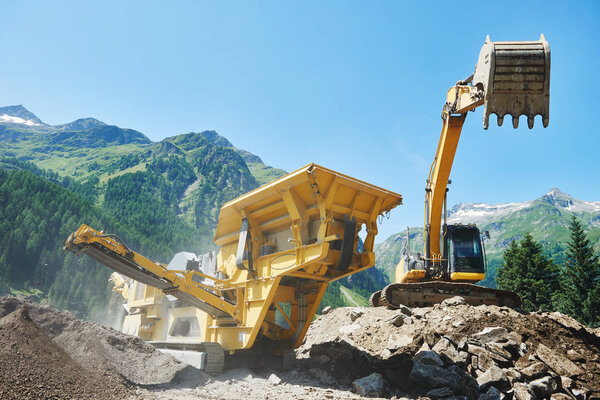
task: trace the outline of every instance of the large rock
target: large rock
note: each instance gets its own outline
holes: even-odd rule
[[[419,351],[413,358],[413,363],[416,364],[431,365],[435,365],[440,367],[444,366],[444,363],[435,351]]]
[[[443,368],[441,366],[428,364],[417,363],[414,364],[409,376],[410,381],[411,381],[418,385],[434,388],[439,388],[448,387],[456,391],[460,389],[460,376],[453,372]]]
[[[484,393],[479,396],[478,400],[503,400],[506,396],[500,391],[496,388],[492,386],[488,390],[488,391]]]
[[[478,365],[474,366],[483,371],[488,371],[491,367],[496,366],[496,364],[492,358],[489,351],[483,347],[471,344],[468,344],[468,352],[476,356],[477,356],[477,364]]]
[[[350,318],[352,322],[353,322],[364,314],[364,312],[362,309],[358,308],[354,308],[350,313]]]
[[[496,366],[493,366],[488,369],[480,376],[477,378],[477,382],[482,390],[484,390],[491,386],[493,386],[501,390],[508,389],[510,385],[508,378],[506,374],[503,370]]]
[[[470,375],[465,372],[462,368],[457,365],[453,365],[448,368],[448,370],[456,374],[460,378],[458,382],[461,388],[460,391],[461,394],[466,396],[470,399],[476,399],[480,394],[479,386],[476,380]]]
[[[537,357],[558,374],[562,376],[572,377],[583,373],[583,370],[565,356],[560,354],[540,343],[536,351]]]
[[[354,381],[353,386],[356,393],[363,397],[380,397],[384,389],[384,381],[383,376],[378,373],[372,373],[372,374]]]
[[[557,385],[554,379],[549,376],[545,376],[545,377],[532,381],[530,385],[531,390],[535,393],[537,397],[545,399],[549,398],[552,393],[557,390]]]
[[[446,398],[455,394],[455,390],[452,389],[447,387],[443,387],[441,388],[437,388],[429,390],[424,397],[428,397],[432,399]]]
[[[513,394],[515,399],[518,400],[535,400],[535,398],[529,390],[526,384],[517,382],[513,386]]]
[[[528,380],[532,380],[544,375],[548,369],[545,363],[540,362],[536,362],[526,367],[520,371],[524,378]]]
[[[443,300],[441,304],[443,305],[441,306],[452,306],[465,305],[466,303],[465,299],[464,298],[459,296],[456,296],[451,298]]]
[[[498,342],[506,341],[508,338],[508,330],[503,327],[488,327],[480,332],[473,335],[473,337],[479,340],[483,343]]]
[[[391,334],[388,339],[387,343],[386,348],[392,352],[394,352],[398,349],[402,347],[406,346],[412,343],[413,339],[411,336],[404,334]]]
[[[401,327],[405,322],[406,315],[400,313],[387,320],[388,323],[397,327]]]

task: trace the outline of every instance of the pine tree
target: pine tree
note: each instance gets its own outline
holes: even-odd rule
[[[580,322],[593,326],[600,325],[600,265],[598,256],[594,255],[594,250],[583,229],[581,222],[573,215],[570,228],[570,242],[568,243],[567,258],[562,275],[561,284],[561,292],[557,299],[557,306],[560,311],[570,314]]]
[[[531,234],[526,233],[520,242],[513,241],[505,251],[503,255],[503,264],[496,279],[500,289],[513,291],[520,295],[523,301],[523,308],[528,311],[547,310],[552,309],[552,297],[559,287],[559,269],[553,262],[544,256],[541,245],[533,240]]]

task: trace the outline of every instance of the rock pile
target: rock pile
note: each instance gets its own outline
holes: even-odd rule
[[[597,331],[588,329],[569,317],[556,313],[521,313],[505,307],[468,305],[458,297],[429,308],[411,308],[403,307],[399,310],[342,308],[333,310],[315,321],[309,330],[306,341],[298,351],[303,367],[323,370],[342,384],[378,373],[386,380],[378,392],[368,392],[372,396],[423,396],[435,399],[567,399],[586,400],[600,397],[600,336]],[[361,385],[355,385],[355,391],[360,390]]]
[[[78,363],[56,344],[30,319],[27,307],[22,307],[0,319],[0,390],[0,399],[53,398],[102,399],[129,398],[134,393],[122,378],[111,372],[88,368]]]
[[[53,342],[73,359],[79,361],[89,368],[116,373],[132,383],[146,385],[168,383],[188,375],[197,375],[203,373],[188,365],[181,363],[169,355],[161,352],[138,337],[130,336],[98,324],[79,320],[72,314],[68,312],[59,311],[47,305],[28,302],[10,296],[0,297],[0,318],[4,317],[25,306],[32,321],[51,338]]]

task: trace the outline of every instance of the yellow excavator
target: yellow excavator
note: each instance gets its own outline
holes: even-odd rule
[[[374,266],[375,260],[373,249],[379,217],[403,202],[400,195],[315,164],[310,164],[227,203],[221,208],[214,240],[220,250],[216,257],[197,257],[190,253],[179,253],[168,266],[149,259],[131,249],[116,235],[103,233],[84,224],[66,239],[65,249],[90,256],[115,271],[112,278],[116,290],[128,299],[124,331],[142,337],[158,347],[186,358],[186,362],[203,354],[205,359],[198,363],[208,373],[217,374],[222,371],[227,358],[237,352],[241,359],[254,357],[256,363],[275,354],[285,365],[286,357],[293,357],[293,349],[301,344],[329,283]],[[365,228],[363,247],[359,246],[359,232]]]
[[[526,115],[529,128],[533,128],[535,115],[541,115],[543,126],[547,128],[549,116],[550,47],[542,34],[538,41],[491,42],[488,36],[481,50],[474,73],[466,79],[458,82],[449,89],[442,113],[443,127],[434,160],[430,169],[425,191],[425,217],[423,254],[410,252],[410,234],[401,259],[395,270],[395,282],[370,296],[370,305],[396,308],[401,304],[409,306],[429,306],[459,294],[470,304],[477,305],[482,304],[520,307],[522,303],[517,293],[482,287],[474,284],[485,278],[486,266],[485,253],[479,228],[472,224],[447,224],[447,186],[460,135],[467,113],[482,105],[484,106],[483,127],[488,128],[490,114],[495,113],[500,127],[506,115],[511,115],[514,129],[518,127],[520,115]]]

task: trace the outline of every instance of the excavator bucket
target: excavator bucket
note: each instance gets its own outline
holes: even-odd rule
[[[547,127],[549,120],[550,49],[543,33],[538,41],[491,42],[488,35],[481,50],[473,77],[472,85],[484,94],[484,110],[483,125],[485,130],[489,127],[489,114],[495,113],[500,127],[503,122],[504,116],[508,114],[512,116],[513,127],[517,129],[520,115],[527,115],[529,129],[533,128],[535,115],[542,115],[543,127]]]

